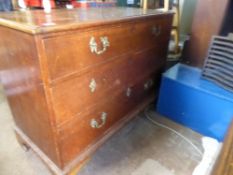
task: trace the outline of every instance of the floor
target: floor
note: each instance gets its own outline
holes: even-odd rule
[[[147,119],[143,113],[141,113],[133,120],[118,132],[101,147],[87,164],[82,169],[79,175],[192,175],[193,170],[201,160],[200,154],[186,141],[179,136],[164,128],[157,126]],[[14,125],[8,105],[1,88],[0,89],[0,122],[1,126],[0,139],[0,175],[49,175],[51,174],[46,167],[32,151],[25,152],[19,145],[16,140],[12,129]],[[168,126],[174,129],[182,134],[186,137],[202,151],[203,151],[201,141],[202,136],[188,129],[162,117],[153,111],[150,111],[149,115],[150,115],[152,119]]]

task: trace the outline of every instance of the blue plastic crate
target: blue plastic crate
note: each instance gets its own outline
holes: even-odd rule
[[[174,121],[182,124],[206,136],[215,138],[220,141],[223,141],[225,135],[233,116],[233,93],[222,88],[206,80],[200,78],[201,76],[201,69],[196,68],[181,64],[178,64],[173,67],[163,74],[161,87],[157,107],[157,111],[161,114],[169,118]]]

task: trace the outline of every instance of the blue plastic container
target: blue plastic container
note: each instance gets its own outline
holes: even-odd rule
[[[157,107],[157,111],[161,114],[167,117],[172,120],[190,128],[202,134],[203,135],[215,138],[220,141],[223,141],[225,135],[233,116],[233,93],[222,88],[207,80],[201,79],[201,69],[196,68],[181,64],[178,64],[173,67],[163,74],[161,87]]]

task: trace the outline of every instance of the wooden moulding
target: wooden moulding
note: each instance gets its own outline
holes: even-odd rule
[[[29,137],[27,137],[16,125],[14,129],[15,131],[16,137],[19,143],[24,149],[25,150],[27,150],[31,148],[41,159],[53,174],[58,175],[76,175],[81,169],[90,159],[90,155],[91,155],[109,138],[118,130],[122,127],[140,112],[149,104],[154,100],[154,96],[152,96],[147,99],[137,107],[131,112],[123,118],[106,132],[107,134],[105,135],[99,140],[90,147],[87,149],[77,157],[69,164],[62,170],[54,163],[50,160],[50,158],[43,153],[32,141]]]
[[[8,99],[16,125],[15,129],[19,141],[26,149],[30,148],[36,152],[54,174],[61,175],[77,172],[85,162],[95,151],[102,144],[121,127],[154,99],[154,96],[147,97],[152,91],[152,85],[158,87],[157,80],[161,75],[161,70],[164,66],[173,13],[150,10],[145,12],[141,9],[124,8],[98,9],[94,8],[83,10],[55,10],[48,15],[40,11],[33,11],[0,13],[0,28],[3,38],[0,43],[5,49],[0,53],[2,58],[0,66],[5,74],[1,76],[3,84],[7,92]],[[102,108],[106,112],[110,111],[109,123],[97,131],[93,131],[89,121],[98,121],[99,114],[103,113]],[[111,41],[111,47],[104,55],[98,56],[99,51],[107,50],[99,38],[109,34]],[[98,88],[102,87],[96,95],[92,93],[92,78],[98,83]],[[112,96],[112,105],[106,107],[109,96]],[[134,92],[129,99],[128,89]],[[104,46],[100,48],[94,47],[100,44]],[[93,56],[93,47],[95,52],[97,56]],[[92,37],[97,38],[94,44]],[[64,103],[66,98],[71,100]],[[107,32],[114,28],[114,32]],[[152,78],[155,72],[157,77]],[[116,65],[118,61],[123,64]],[[91,118],[96,115],[96,120]],[[15,41],[21,41],[20,45]],[[115,36],[117,30],[119,34]],[[62,121],[58,118],[62,116]],[[122,63],[123,59],[126,63]]]
[[[232,175],[233,173],[233,121],[231,125],[231,126],[228,131],[228,133],[225,139],[223,147],[220,155],[216,163],[211,175]]]
[[[166,12],[153,10],[150,9],[146,10],[134,8],[135,9],[122,7],[123,8],[116,7],[111,8],[88,8],[84,10],[82,9],[73,9],[69,10],[65,9],[53,9],[51,13],[48,14],[41,10],[41,11],[26,10],[22,12],[16,11],[9,13],[0,13],[0,25],[10,28],[35,35],[36,34],[42,34],[53,32],[59,32],[75,30],[80,29],[103,25],[109,25],[114,24],[120,22],[128,22],[132,20],[132,18],[141,18],[148,19],[154,15],[163,16],[168,14],[172,16],[174,12],[170,11]],[[100,11],[101,9],[101,16],[97,15]],[[129,14],[128,10],[132,11]]]
[[[46,165],[48,166],[49,170],[56,174],[57,175],[63,175],[62,171],[47,157],[49,156],[47,156],[33,143],[31,139],[24,134],[21,130],[21,129],[16,126],[14,128],[17,139],[20,145],[24,148],[25,148],[26,146],[27,150],[31,148],[41,159],[45,164]]]

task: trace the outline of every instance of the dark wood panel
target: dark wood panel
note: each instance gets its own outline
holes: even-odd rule
[[[217,161],[213,170],[212,175],[232,175],[233,173],[233,121],[228,131],[228,133],[225,139],[223,147],[220,155]]]
[[[59,164],[58,156],[56,150],[56,146],[52,129],[49,116],[48,110],[41,78],[40,77],[40,70],[38,61],[36,48],[34,38],[28,34],[24,34],[14,30],[7,29],[3,27],[0,27],[0,31],[1,35],[0,44],[1,80],[4,87],[11,110],[12,113],[17,126],[21,128],[23,132],[27,133],[28,137],[36,144],[40,147],[43,152],[51,158],[55,163]]]
[[[211,40],[212,35],[217,35],[220,33],[229,2],[229,0],[208,0],[202,1],[204,0],[198,0],[197,5],[193,19],[193,21],[190,40],[185,50],[184,56],[183,56],[185,64],[186,63],[195,66],[202,67],[204,63],[205,58],[207,54],[209,45]]]
[[[233,2],[232,0],[228,0],[230,1],[228,6],[224,20],[224,21],[220,34],[226,36],[230,33],[232,33],[233,31]]]

